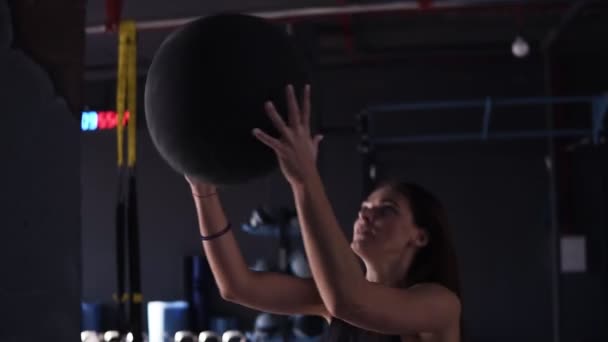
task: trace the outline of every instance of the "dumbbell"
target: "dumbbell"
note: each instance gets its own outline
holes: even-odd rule
[[[122,342],[121,340],[121,336],[119,331],[115,331],[111,330],[113,331],[106,331],[103,335],[103,341],[106,342]]]
[[[221,340],[220,336],[213,331],[204,331],[200,333],[198,338],[198,342],[221,342]]]
[[[263,258],[260,258],[256,259],[253,265],[248,268],[251,270],[257,272],[274,272],[278,271],[278,268],[276,264],[270,260]]]
[[[95,331],[89,331],[91,330],[87,331],[82,331],[81,334],[81,342],[101,342],[102,339],[100,335]]]
[[[188,331],[179,331],[175,333],[174,338],[174,342],[195,342],[197,341],[196,337],[192,332]]]
[[[240,331],[236,330],[227,330],[222,336],[222,342],[246,342],[246,338],[245,337]]]

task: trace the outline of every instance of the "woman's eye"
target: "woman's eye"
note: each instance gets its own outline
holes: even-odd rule
[[[397,213],[396,209],[391,206],[384,206],[380,208],[381,213],[386,214],[395,214]]]
[[[396,208],[390,205],[384,205],[380,206],[374,207],[365,206],[361,206],[360,208],[360,212],[362,213],[366,211],[369,211],[374,212],[378,215],[385,215],[394,214],[392,215],[398,214],[398,212]]]

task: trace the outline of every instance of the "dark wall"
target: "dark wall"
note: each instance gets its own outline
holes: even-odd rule
[[[562,325],[563,340],[603,341],[608,339],[608,215],[608,153],[604,144],[599,146],[581,145],[574,149],[563,148],[560,157],[562,166],[560,174],[563,180],[560,185],[563,191],[561,198],[562,213],[561,218],[563,233],[585,236],[587,245],[587,272],[583,273],[565,274],[561,275]],[[572,94],[599,93],[605,94],[608,89],[608,70],[601,61],[606,59],[606,54],[594,54],[576,55],[572,53],[555,59],[556,92]],[[605,120],[603,128],[606,133],[608,125]]]
[[[574,176],[572,180],[573,192],[571,210],[573,218],[575,233],[587,237],[587,272],[583,274],[563,274],[561,280],[562,304],[564,309],[562,315],[564,340],[578,340],[582,335],[590,341],[605,341],[608,335],[606,322],[608,318],[607,274],[608,264],[607,252],[608,240],[607,236],[608,228],[606,205],[608,198],[608,152],[605,145],[600,148],[591,146],[581,147],[573,154],[571,162]]]
[[[79,124],[63,98],[57,94],[48,72],[21,50],[13,49],[10,18],[5,0],[0,2],[0,111],[2,118],[0,141],[4,161],[0,170],[0,227],[2,234],[0,241],[0,303],[0,341],[77,341],[80,332],[81,262],[80,245],[80,183]]]
[[[544,160],[546,152],[544,141],[520,143],[513,142],[460,144],[410,145],[382,152],[379,156],[379,168],[384,174],[419,182],[434,191],[444,202],[451,218],[460,261],[464,288],[465,314],[469,336],[478,341],[547,341],[551,339],[551,287],[548,231],[548,180]],[[544,94],[541,64],[534,58],[521,61],[506,57],[438,58],[412,58],[396,62],[345,66],[325,66],[317,72],[312,90],[317,125],[342,129],[340,134],[328,134],[322,143],[319,164],[332,204],[348,239],[362,193],[361,157],[357,151],[358,138],[352,131],[356,114],[365,106],[377,103],[428,100],[477,99],[487,96],[534,96]],[[182,298],[181,259],[184,255],[200,253],[193,206],[183,178],[169,169],[154,150],[145,132],[139,134],[140,151],[138,168],[142,238],[143,286],[146,300]],[[108,299],[114,288],[113,206],[115,195],[115,134],[106,133],[83,133],[83,205],[84,299]],[[222,194],[226,209],[233,222],[245,222],[252,208],[262,203],[280,204],[292,202],[288,187],[278,173],[247,185],[225,189]],[[384,123],[387,133],[438,130],[479,131],[483,111],[463,113],[463,119],[456,119],[448,113],[418,113],[393,116]],[[491,129],[527,127],[531,122],[542,122],[543,108],[537,107],[514,112],[498,112]],[[251,262],[257,257],[271,255],[274,243],[238,232],[237,236],[247,259]],[[217,301],[218,307],[244,318],[251,317],[252,312]],[[100,92],[86,94],[89,102],[95,103]]]

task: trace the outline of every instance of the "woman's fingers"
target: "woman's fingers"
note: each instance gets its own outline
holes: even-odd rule
[[[288,109],[288,118],[289,126],[280,115],[271,101],[265,102],[265,107],[267,114],[286,143],[292,142],[297,137],[305,133],[310,140],[310,114],[311,110],[310,101],[310,85],[305,85],[302,97],[302,110],[300,110],[296,97],[293,85],[289,84],[286,88],[286,97]],[[267,145],[274,149],[278,147],[278,144],[282,144],[281,140],[276,139],[256,129],[254,135]],[[312,138],[313,146],[317,147],[323,136],[318,135]]]
[[[311,93],[310,85],[307,84],[304,88],[302,99],[302,105],[301,124],[305,127],[310,128],[311,106],[310,102],[311,97],[310,93]]]
[[[277,111],[272,102],[268,101],[265,106],[266,111],[269,117],[273,123],[275,127],[280,133],[283,136],[287,138],[290,135],[289,128],[284,121]]]
[[[319,145],[322,140],[323,140],[324,136],[320,134],[317,134],[313,139],[313,143],[316,148],[318,148]]]
[[[255,137],[263,143],[272,149],[278,154],[281,154],[283,151],[283,145],[281,141],[267,134],[261,130],[257,128],[254,128],[252,132]]]
[[[319,134],[314,137],[312,142],[313,144],[314,157],[316,161],[316,159],[318,155],[320,142],[322,141],[324,137],[322,137],[324,136]]]
[[[288,118],[290,126],[294,129],[300,122],[300,111],[293,85],[289,84],[286,88],[286,97],[288,109]]]

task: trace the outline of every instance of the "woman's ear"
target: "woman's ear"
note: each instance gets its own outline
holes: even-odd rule
[[[417,231],[415,242],[416,246],[420,248],[425,246],[427,245],[429,241],[429,237],[427,231],[426,231],[423,229],[418,228]]]

